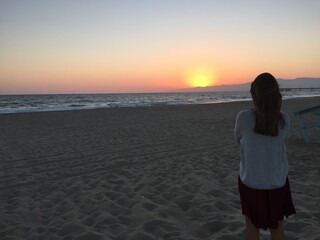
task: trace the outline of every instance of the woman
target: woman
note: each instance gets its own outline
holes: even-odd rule
[[[286,154],[286,145],[288,138],[290,126],[290,120],[288,114],[281,111],[282,98],[277,81],[270,73],[261,73],[251,84],[251,93],[254,105],[254,109],[240,112],[236,118],[235,133],[235,138],[240,147],[240,168],[238,182],[242,211],[245,216],[247,239],[259,239],[259,228],[270,229],[271,235],[271,239],[284,239],[283,218],[295,213],[295,209],[292,202],[290,187],[288,177],[288,162]]]

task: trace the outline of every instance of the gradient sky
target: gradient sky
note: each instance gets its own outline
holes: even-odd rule
[[[191,82],[202,76],[209,78],[209,85],[239,83],[251,81],[261,72],[268,71],[278,78],[320,77],[320,0],[270,0],[266,1],[248,0],[82,0],[0,0],[0,94],[25,93],[141,92],[167,91],[173,89],[189,87],[197,84]]]

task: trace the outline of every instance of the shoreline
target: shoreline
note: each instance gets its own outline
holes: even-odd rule
[[[6,112],[0,112],[0,117],[1,115],[20,114],[27,114],[40,113],[61,112],[86,111],[99,110],[116,109],[147,108],[167,107],[178,106],[189,106],[208,105],[223,104],[243,102],[252,102],[252,99],[246,99],[244,100],[239,99],[235,100],[207,103],[198,103],[176,104],[160,104],[141,106],[124,106],[106,107],[102,107],[84,108],[80,109],[76,108],[75,109],[55,110],[50,110],[28,111]],[[314,98],[316,102],[318,100],[320,104],[320,96],[296,96],[294,97],[285,98],[284,97],[283,102],[294,99]]]

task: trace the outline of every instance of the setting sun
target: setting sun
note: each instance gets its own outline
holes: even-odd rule
[[[197,87],[206,87],[210,85],[211,83],[209,76],[203,75],[197,75],[193,77],[192,82],[192,86]]]
[[[188,73],[187,79],[189,84],[194,87],[206,87],[212,85],[214,82],[214,78],[212,73],[210,70],[202,68],[196,68],[198,69],[194,69]]]

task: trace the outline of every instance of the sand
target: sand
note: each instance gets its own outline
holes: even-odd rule
[[[233,129],[237,112],[253,107],[251,102],[236,102],[223,104],[107,109],[59,112],[8,114],[0,116],[0,240],[17,239],[58,239],[69,240],[124,239],[143,240],[156,239],[177,240],[206,239],[229,240],[244,239],[244,225],[240,207],[237,185],[239,161],[239,149],[233,138]],[[285,226],[287,239],[320,240],[320,144],[305,144],[300,135],[293,112],[320,104],[320,98],[301,98],[283,101],[283,109],[290,114],[292,121],[291,135],[288,146],[288,156],[290,164],[289,175],[293,198],[297,213],[285,221]],[[262,239],[268,239],[269,232],[262,232]]]

